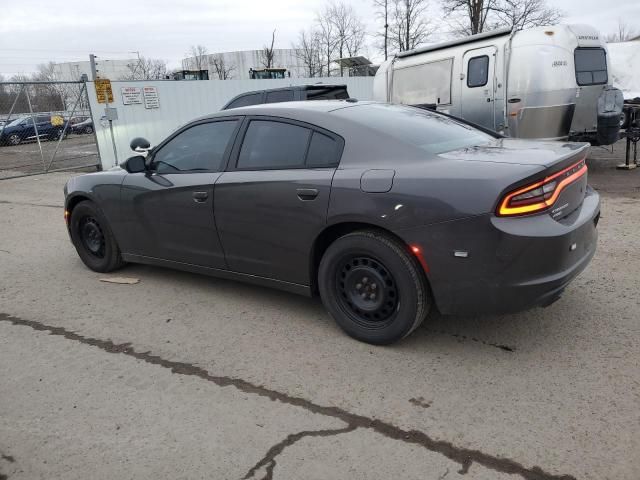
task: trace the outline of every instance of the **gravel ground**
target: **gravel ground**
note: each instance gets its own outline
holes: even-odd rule
[[[392,347],[373,347],[349,339],[335,326],[318,301],[253,286],[153,267],[131,265],[116,274],[141,279],[136,285],[109,284],[83,266],[68,239],[62,216],[62,187],[69,173],[0,181],[0,479],[214,478],[219,479],[438,479],[507,480],[597,479],[636,480],[640,477],[640,352],[639,239],[640,234],[639,171],[617,172],[605,164],[616,159],[591,159],[590,181],[603,192],[598,251],[590,267],[570,285],[562,299],[549,307],[509,316],[467,317],[432,317],[408,339]]]

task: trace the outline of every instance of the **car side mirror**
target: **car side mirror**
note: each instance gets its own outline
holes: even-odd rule
[[[121,164],[121,167],[125,169],[129,173],[138,173],[146,171],[146,158],[141,155],[137,155],[129,158]]]
[[[131,141],[130,146],[131,150],[135,151],[136,152],[146,152],[150,150],[151,148],[150,142],[144,138],[140,137],[136,137]]]

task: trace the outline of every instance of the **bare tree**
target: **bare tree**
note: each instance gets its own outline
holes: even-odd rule
[[[619,18],[618,23],[617,31],[613,33],[609,34],[605,36],[605,41],[611,43],[622,42],[627,41],[639,35],[638,31],[630,27],[626,22]]]
[[[557,8],[547,6],[546,0],[501,0],[495,5],[494,9],[496,20],[494,27],[508,26],[518,30],[538,26],[557,24],[563,17],[564,13]]]
[[[213,72],[216,74],[219,80],[225,80],[233,78],[233,73],[236,69],[235,65],[226,62],[224,55],[220,54],[216,54],[211,57],[211,64]]]
[[[457,26],[457,31],[463,35],[470,35],[501,27],[510,27],[516,29],[520,29],[557,23],[563,18],[564,14],[561,10],[547,5],[546,0],[442,0],[444,14],[452,19],[449,23]]]
[[[208,52],[207,48],[202,45],[198,44],[199,45],[192,45],[186,55],[189,56],[189,64],[191,68],[198,71],[207,69],[209,64],[208,57]]]
[[[426,41],[431,33],[432,27],[426,16],[426,11],[428,7],[428,0],[393,0],[393,8],[390,29],[390,43],[399,51],[410,50],[418,46]]]
[[[461,34],[468,35],[480,33],[484,31],[489,17],[497,1],[498,0],[442,0],[442,7],[444,12],[444,16],[450,18],[450,23],[457,23],[456,28]],[[454,16],[454,18],[449,17]]]
[[[164,79],[167,74],[167,67],[166,60],[140,57],[137,63],[127,65],[129,72],[122,76],[120,80],[151,80]]]
[[[322,52],[321,55],[323,65],[326,66],[326,76],[331,76],[331,64],[334,59],[334,53],[336,46],[335,24],[332,19],[332,13],[331,6],[327,5],[324,9],[316,14],[316,22],[320,47]]]
[[[336,52],[339,58],[343,58],[346,56],[355,56],[364,43],[365,26],[354,10],[352,6],[341,1],[331,1],[325,11],[328,21],[332,23],[332,30],[335,37],[334,41]],[[340,75],[344,74],[342,64],[340,67]]]
[[[274,50],[275,34],[276,30],[274,29],[272,33],[272,37],[270,46],[264,45],[260,53],[261,62],[264,67],[268,69],[273,67],[274,58],[275,54]]]
[[[389,34],[389,18],[390,0],[374,0],[373,4],[376,12],[376,16],[383,21],[383,33],[378,33],[375,35],[383,37],[381,48],[384,54],[384,59],[387,60],[388,58]]]
[[[308,31],[302,30],[300,31],[296,42],[292,44],[296,56],[304,65],[306,70],[305,74],[310,78],[317,76],[321,76],[323,69],[321,57],[320,38],[319,33],[312,29],[306,30]]]

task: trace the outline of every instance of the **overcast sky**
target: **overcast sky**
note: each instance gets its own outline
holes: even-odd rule
[[[8,1],[4,0],[0,16],[0,73],[7,77],[13,74],[32,72],[38,63],[86,60],[91,52],[103,58],[120,59],[136,57],[131,52],[138,51],[144,56],[165,59],[171,67],[177,67],[191,44],[203,44],[212,52],[259,49],[270,39],[272,29],[276,29],[276,48],[290,48],[300,30],[311,25],[318,10],[322,8],[325,0],[112,0],[106,2],[67,0],[61,2],[29,0]],[[619,18],[640,31],[640,0],[613,0],[607,3],[600,0],[549,0],[549,4],[566,12],[565,23],[588,23],[607,33],[615,31]],[[373,13],[372,0],[351,0],[351,3],[367,25],[370,33],[375,31],[377,23]],[[431,0],[431,17],[434,22],[441,23],[437,0]],[[371,46],[366,53],[375,59],[378,54]],[[445,32],[450,28],[442,23],[441,31]]]

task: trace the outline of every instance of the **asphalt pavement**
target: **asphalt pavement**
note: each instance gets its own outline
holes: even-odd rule
[[[640,476],[640,258],[640,204],[636,194],[640,172],[634,170],[629,194],[616,192],[603,195],[598,250],[589,268],[569,286],[562,299],[549,307],[509,316],[461,317],[432,316],[409,339],[389,347],[373,347],[348,338],[329,318],[319,301],[255,286],[154,267],[130,265],[110,276],[92,272],[83,266],[68,238],[63,219],[62,188],[69,173],[0,181],[0,479],[316,479],[525,480],[582,479],[637,480]],[[140,279],[136,285],[104,283],[100,278],[116,275]]]

